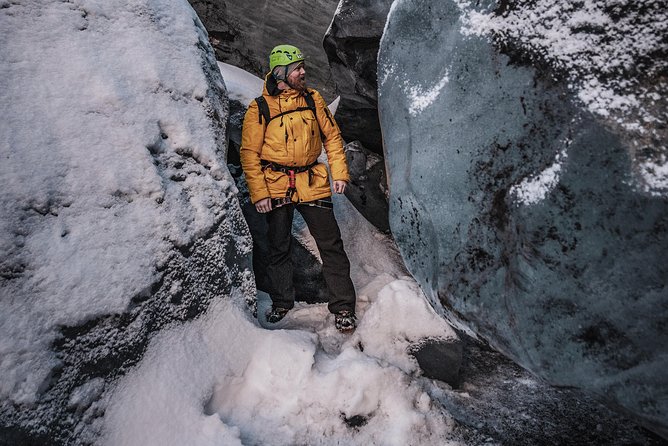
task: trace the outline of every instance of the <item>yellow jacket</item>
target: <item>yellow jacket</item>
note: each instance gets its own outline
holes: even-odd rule
[[[316,106],[316,118],[310,110],[297,111],[274,118],[281,113],[307,106],[305,98],[293,89],[284,90],[275,96],[269,95],[267,83],[274,81],[267,75],[263,95],[268,104],[272,119],[267,126],[264,117],[260,123],[260,113],[256,100],[251,102],[245,115],[242,132],[241,161],[250,193],[251,201],[255,203],[265,198],[285,198],[289,185],[289,179],[287,174],[269,169],[262,169],[260,160],[277,163],[284,166],[308,166],[316,161],[322,150],[321,129],[325,137],[324,145],[333,180],[349,181],[348,167],[339,128],[321,96],[317,91],[310,89]],[[309,186],[309,171],[296,174],[296,193],[291,197],[293,202],[307,202],[332,196],[327,169],[324,164],[317,164],[312,170],[311,184]],[[278,92],[273,85],[274,92]]]

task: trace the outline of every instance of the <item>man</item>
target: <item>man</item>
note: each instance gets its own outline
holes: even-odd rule
[[[270,72],[266,75],[263,95],[250,104],[244,119],[242,135],[241,160],[252,200],[258,212],[266,214],[268,226],[269,255],[267,272],[271,286],[272,307],[267,316],[268,322],[275,323],[281,320],[294,305],[293,266],[291,259],[291,227],[295,208],[300,212],[317,244],[322,260],[322,271],[330,293],[328,308],[335,316],[335,326],[341,331],[353,330],[356,326],[355,311],[355,292],[350,276],[350,263],[344,250],[339,229],[332,208],[330,183],[327,167],[317,161],[324,143],[333,181],[333,188],[336,193],[343,193],[349,180],[348,168],[339,129],[320,94],[314,90],[306,88],[304,58],[300,50],[290,45],[278,45],[270,53]]]

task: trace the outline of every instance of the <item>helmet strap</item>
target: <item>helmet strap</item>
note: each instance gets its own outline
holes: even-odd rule
[[[286,82],[287,80],[287,67],[283,66],[277,66],[279,67],[275,67],[272,71],[272,75],[277,82]]]

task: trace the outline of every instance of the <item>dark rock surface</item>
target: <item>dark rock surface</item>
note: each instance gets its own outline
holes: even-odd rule
[[[463,358],[463,342],[459,339],[426,339],[411,348],[410,352],[416,359],[425,377],[439,380],[449,384],[453,387],[458,387],[460,379],[460,370]]]
[[[211,42],[215,49],[217,59],[248,71],[261,78],[269,71],[269,53],[273,47],[279,44],[289,43],[299,47],[307,58],[307,81],[310,86],[320,91],[328,103],[335,98],[333,84],[326,56],[322,47],[322,39],[337,5],[337,0],[317,0],[307,3],[299,3],[292,0],[261,0],[239,1],[217,0],[190,0],[191,4],[208,30]]]
[[[348,163],[351,180],[346,189],[345,195],[362,215],[378,229],[385,233],[389,233],[388,207],[388,195],[384,159],[375,153],[368,150],[358,141],[354,141],[345,145],[345,151]]]
[[[523,47],[508,40],[503,46],[487,38],[463,32],[463,11],[452,1],[404,0],[394,7],[379,53],[379,101],[390,187],[390,224],[405,261],[435,306],[443,306],[452,322],[477,333],[497,349],[552,384],[579,388],[603,398],[611,406],[634,416],[647,427],[668,437],[668,289],[668,262],[668,200],[661,184],[648,186],[640,173],[647,167],[633,143],[639,141],[660,158],[666,144],[651,121],[645,131],[658,137],[641,140],[579,100],[587,96],[572,89],[578,79],[564,78],[550,61],[534,57]],[[496,3],[484,2],[478,9],[493,10]],[[643,82],[662,85],[660,76]],[[657,178],[661,179],[661,166],[656,163]]]
[[[377,58],[379,43],[392,0],[341,0],[339,7],[325,36],[323,44],[328,58],[337,94],[342,95],[337,114],[337,120],[341,128],[343,138],[347,141],[359,140],[364,146],[382,156],[382,138],[377,107]]]
[[[455,420],[453,439],[470,446],[495,444],[521,446],[550,445],[569,446],[584,445],[640,445],[653,446],[666,445],[666,441],[601,404],[594,398],[577,389],[553,387],[515,364],[487,345],[460,333],[463,346],[463,358],[458,385],[454,390],[444,385],[436,385],[429,392],[433,399],[439,402]]]

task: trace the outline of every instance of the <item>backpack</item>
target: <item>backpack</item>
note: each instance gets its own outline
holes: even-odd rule
[[[311,110],[317,123],[316,106],[311,91],[307,90],[305,98],[308,107],[299,107],[295,109],[280,113],[274,116],[270,116],[270,112],[268,104],[263,95],[255,98],[259,111],[259,123],[262,124],[264,118],[265,123],[265,129],[271,120],[295,112]],[[325,106],[325,113],[332,126],[334,125],[328,108]],[[327,138],[326,137],[319,125],[322,142]]]

